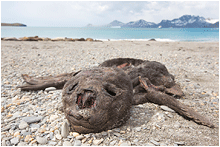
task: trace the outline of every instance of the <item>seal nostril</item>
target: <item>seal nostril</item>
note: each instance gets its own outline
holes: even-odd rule
[[[77,100],[76,102],[80,110],[81,109],[88,108],[92,108],[96,106],[96,101],[95,103],[96,98],[94,93],[90,91],[87,91],[82,94],[78,94],[77,96]]]

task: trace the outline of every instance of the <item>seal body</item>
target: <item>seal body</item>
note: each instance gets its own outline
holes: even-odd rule
[[[165,105],[176,111],[179,114],[200,124],[213,128],[214,126],[209,119],[201,115],[189,107],[176,100],[176,97],[182,97],[183,93],[179,85],[175,83],[174,76],[168,72],[167,68],[161,63],[154,61],[126,58],[116,58],[104,62],[97,67],[86,69],[79,71],[70,73],[66,73],[55,76],[43,77],[39,77],[37,78],[26,75],[27,74],[21,75],[27,84],[19,87],[22,90],[43,90],[47,87],[56,87],[58,90],[63,88],[62,97],[63,109],[66,117],[71,125],[72,130],[81,133],[99,132],[111,129],[120,126],[128,120],[130,113],[130,109],[132,105],[136,105],[148,102],[160,105]]]

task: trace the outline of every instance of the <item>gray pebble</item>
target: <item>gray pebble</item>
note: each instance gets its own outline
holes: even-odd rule
[[[161,144],[152,139],[151,141],[150,139],[150,142],[157,146],[159,146]]]
[[[122,135],[119,133],[114,133],[114,135],[118,137]]]
[[[165,111],[174,112],[176,112],[174,110],[166,106],[163,105],[159,107],[161,108],[161,109]]]
[[[59,141],[57,145],[57,146],[61,146],[62,145],[62,141]]]
[[[182,141],[178,142],[174,142],[175,144],[179,145],[183,145],[186,144]]]
[[[55,130],[54,133],[55,134],[60,134],[60,131],[59,130]]]
[[[19,125],[19,129],[22,130],[28,127],[29,126],[27,122],[23,121],[21,121]]]
[[[31,132],[27,132],[26,130],[22,130],[21,133],[22,136],[26,136],[32,134]]]
[[[134,129],[138,132],[141,131],[141,127],[137,127]]]
[[[167,144],[165,143],[160,143],[160,146],[167,146]]]
[[[51,131],[49,135],[51,140],[53,139],[54,135],[53,131],[52,133]]]
[[[6,146],[6,142],[7,141],[3,140],[1,145],[4,146]]]
[[[76,140],[83,140],[81,139],[86,138],[82,135],[78,135],[80,136],[76,136]]]
[[[23,117],[25,118],[21,119],[29,124],[41,121],[43,118],[42,116],[32,116],[28,117]]]
[[[72,144],[68,141],[64,141],[63,144],[63,146],[72,146]]]
[[[186,82],[190,82],[190,80],[189,79],[185,79]]]
[[[61,140],[62,138],[63,137],[59,134],[57,134],[55,135],[58,140]]]
[[[2,132],[7,131],[11,129],[11,125],[9,125],[5,126],[5,127],[1,129]]]
[[[102,138],[100,139],[93,140],[93,143],[94,145],[98,145],[102,143],[104,139]]]
[[[51,91],[53,91],[57,89],[54,87],[49,87],[45,89],[46,92]]]
[[[37,136],[36,139],[39,144],[46,144],[47,142],[47,138]]]
[[[19,139],[20,138],[16,137],[10,140],[10,141],[12,145],[15,145],[19,143]]]
[[[107,136],[109,134],[106,132],[102,132],[102,134],[101,132],[102,136]]]
[[[64,122],[61,128],[61,136],[64,138],[66,138],[69,133],[69,127],[67,123],[65,122]]]
[[[128,141],[124,142],[123,142],[119,145],[122,146],[131,146],[131,143]]]
[[[11,143],[8,139],[6,142],[6,146],[11,146]]]
[[[24,113],[28,112],[30,110],[27,108],[25,108],[21,111]]]
[[[110,142],[110,144],[108,145],[113,146],[117,143],[117,140],[112,140],[114,141]]]
[[[120,132],[120,128],[117,128],[113,129],[113,131],[118,132]]]
[[[75,140],[74,145],[75,146],[81,146],[81,141],[79,140]]]
[[[16,145],[19,146],[27,146],[27,143],[24,142],[20,142]]]
[[[49,143],[48,144],[52,146],[58,145],[57,144],[57,142],[53,141],[49,141]]]

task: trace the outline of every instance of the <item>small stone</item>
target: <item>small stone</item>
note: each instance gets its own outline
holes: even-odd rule
[[[79,140],[75,140],[74,145],[75,146],[81,146],[81,141]]]
[[[53,131],[52,133],[51,131],[49,135],[51,140],[53,139],[54,135]]]
[[[131,146],[131,143],[128,141],[124,142],[123,142],[119,145],[122,146]]]
[[[159,142],[161,140],[158,138],[154,138],[155,141]]]
[[[60,134],[60,131],[59,130],[55,130],[54,133],[55,134]]]
[[[7,141],[3,140],[1,146],[6,146],[6,142]]]
[[[64,138],[66,138],[69,133],[69,128],[67,123],[65,121],[61,128],[61,136]]]
[[[53,146],[57,145],[57,142],[53,141],[49,141],[49,145]]]
[[[12,145],[15,145],[19,143],[19,139],[20,138],[16,137],[10,140],[10,141]]]
[[[117,140],[112,140],[114,141],[110,142],[110,144],[108,145],[113,146],[117,143]]]
[[[174,142],[175,144],[179,145],[183,145],[186,144],[182,141],[178,142]]]
[[[98,145],[102,143],[104,139],[103,138],[101,139],[97,140],[99,139],[93,140],[93,144],[96,145]]]
[[[122,134],[119,133],[115,133],[113,134],[118,137]]]
[[[64,141],[63,144],[63,146],[72,146],[72,144],[68,141]]]
[[[93,141],[93,138],[91,138],[88,142],[90,145]]]
[[[166,106],[163,105],[159,107],[161,108],[161,109],[165,111],[174,112],[176,112],[174,110]]]
[[[117,128],[113,129],[113,131],[118,132],[120,132],[120,128]]]
[[[24,142],[20,142],[16,145],[19,146],[27,146],[27,143]]]
[[[190,82],[190,80],[189,79],[185,79],[186,82]]]
[[[29,126],[27,122],[23,121],[21,121],[19,125],[19,129],[22,130],[28,127]]]
[[[62,141],[59,141],[57,145],[57,146],[61,146],[62,145]]]
[[[60,116],[56,115],[51,115],[50,120],[50,122],[52,122],[58,118]]]
[[[79,136],[79,133],[75,132],[71,132],[71,133],[73,136],[74,137]]]
[[[86,138],[82,135],[78,135],[80,136],[76,136],[76,140],[83,140],[81,139]]]
[[[102,132],[102,134],[101,132],[102,136],[107,136],[109,134],[106,132]]]
[[[27,142],[29,142],[31,140],[32,136],[30,135],[28,135],[26,136],[24,141]]]
[[[150,142],[157,146],[161,145],[159,144],[161,143],[159,143],[154,140],[150,140]]]
[[[32,133],[25,130],[22,130],[21,133],[22,136],[26,136],[31,134]]]
[[[142,131],[141,130],[141,127],[137,127],[134,129],[138,132]]]
[[[37,116],[39,117],[35,116],[31,116],[29,117],[23,117],[25,118],[21,119],[29,124],[41,121],[43,118],[42,116]]]
[[[20,131],[19,133],[18,131],[14,133],[14,137],[18,137],[16,136],[20,135]]]
[[[7,131],[11,129],[11,125],[9,125],[5,126],[5,127],[1,129],[2,132]]]
[[[83,138],[85,139],[82,139],[82,143],[85,143],[87,140],[87,138]]]
[[[167,146],[167,144],[165,143],[160,143],[160,146]]]
[[[58,140],[61,140],[62,138],[63,137],[59,134],[57,134],[55,135]]]
[[[53,91],[57,89],[54,87],[49,87],[45,89],[46,92],[51,91]]]
[[[46,144],[47,142],[47,138],[37,136],[36,139],[39,144]]]

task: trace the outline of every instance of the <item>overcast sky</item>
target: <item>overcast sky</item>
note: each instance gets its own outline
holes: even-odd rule
[[[46,1],[48,2],[42,1],[1,1],[1,22],[5,22],[10,23],[18,22],[23,23],[29,26],[47,26],[70,27],[76,27],[85,26],[90,23],[94,25],[104,25],[109,23],[114,20],[118,20],[122,22],[126,23],[130,21],[135,21],[141,19],[151,22],[159,23],[161,20],[166,19],[170,20],[181,17],[183,15],[187,14],[191,15],[202,16],[206,18],[210,18],[219,19],[219,1],[186,1],[182,2],[178,1],[135,1],[89,1]]]

